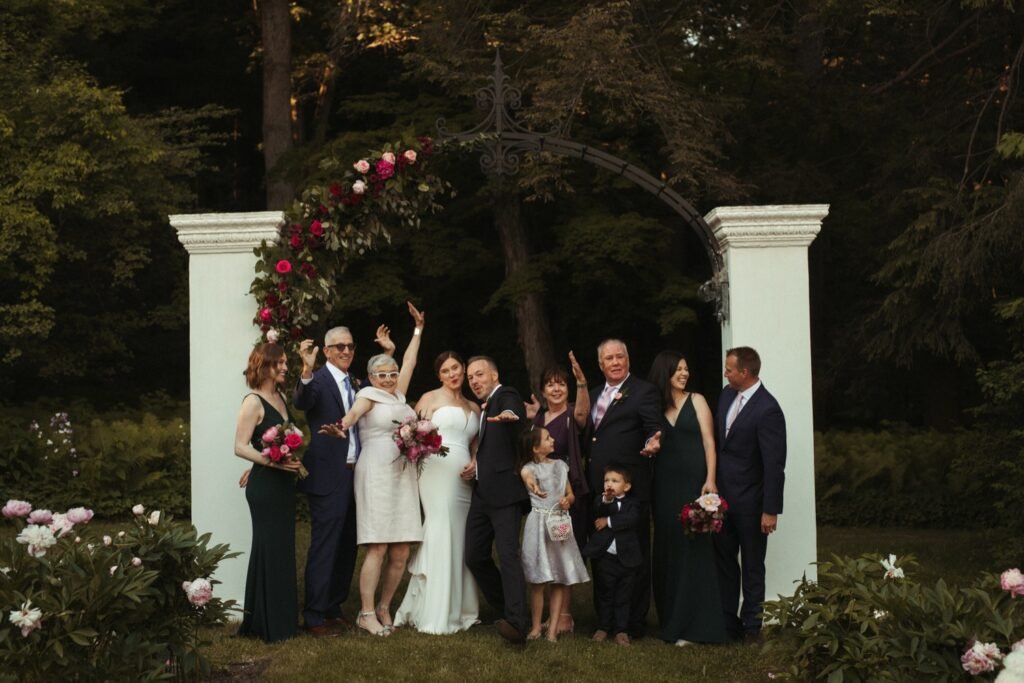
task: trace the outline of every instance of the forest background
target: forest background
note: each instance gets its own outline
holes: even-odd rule
[[[274,0],[7,0],[0,10],[0,391],[10,406],[88,401],[94,408],[188,400],[187,256],[167,222],[167,213],[283,210],[299,192],[390,140],[435,134],[439,116],[456,132],[479,121],[472,94],[487,83],[498,46],[512,81],[525,93],[521,121],[541,131],[560,120],[571,139],[609,151],[667,180],[702,213],[720,205],[828,203],[832,209],[810,251],[812,347],[816,430],[874,427],[894,423],[946,431],[993,419],[1003,428],[1020,428],[1024,372],[1024,245],[1020,82],[1024,27],[1013,0],[877,0],[529,2]],[[401,342],[407,333],[401,302],[410,297],[429,313],[423,358],[448,347],[498,357],[505,379],[526,391],[541,366],[575,349],[593,380],[598,374],[592,348],[604,336],[621,336],[631,344],[633,371],[644,376],[656,351],[678,347],[690,356],[695,388],[714,397],[720,385],[720,328],[696,289],[711,273],[698,239],[661,203],[616,176],[573,161],[541,161],[500,187],[481,175],[475,154],[440,156],[434,169],[459,191],[444,211],[352,267],[340,286],[335,319],[353,326],[365,360],[376,323],[390,323]],[[426,369],[418,373],[413,396],[434,383]]]

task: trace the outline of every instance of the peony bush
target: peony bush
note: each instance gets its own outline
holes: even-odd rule
[[[209,665],[201,653],[201,627],[225,623],[236,605],[215,596],[216,580],[210,578],[222,560],[233,555],[226,545],[209,546],[209,534],[200,536],[191,524],[177,521],[158,510],[147,513],[143,505],[133,507],[132,521],[114,536],[101,535],[88,527],[93,511],[81,506],[57,514],[20,500],[8,500],[1,513],[14,532],[0,535],[0,658],[4,663],[0,680],[39,681],[64,680],[153,680],[173,677],[192,679],[209,674]]]
[[[985,573],[972,585],[962,589],[938,580],[933,587],[918,584],[912,580],[913,557],[865,555],[856,559],[833,556],[832,561],[818,563],[818,582],[801,581],[792,597],[765,602],[766,649],[781,654],[792,666],[772,677],[785,680],[866,682],[871,681],[1017,681],[1024,671],[1016,669],[1024,654],[1024,599],[1024,578],[1018,568],[1005,570],[1000,576]]]

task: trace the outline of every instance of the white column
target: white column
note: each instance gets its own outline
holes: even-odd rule
[[[804,575],[816,580],[816,520],[814,479],[812,389],[807,249],[818,233],[830,206],[822,204],[732,207],[716,207],[705,218],[723,247],[729,291],[729,313],[722,327],[722,350],[745,345],[757,349],[762,361],[761,379],[779,402],[786,417],[788,446],[784,506],[778,529],[768,542],[766,598],[773,599],[778,595],[792,595],[796,582]]]
[[[222,562],[216,576],[223,583],[215,588],[218,597],[243,601],[251,537],[251,522],[243,490],[238,487],[238,479],[249,463],[233,455],[234,431],[241,400],[248,391],[242,376],[250,353],[261,332],[252,324],[256,305],[249,293],[256,261],[253,251],[263,240],[274,241],[284,217],[282,211],[247,213],[171,215],[169,220],[189,254],[189,316],[192,521],[200,533],[211,533],[213,544],[226,543],[241,556]]]

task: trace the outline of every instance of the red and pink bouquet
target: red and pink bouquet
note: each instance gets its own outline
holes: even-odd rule
[[[261,453],[266,456],[274,463],[279,463],[283,461],[289,461],[300,462],[300,466],[298,470],[298,477],[304,479],[309,473],[302,464],[297,450],[304,445],[304,437],[302,431],[289,422],[271,427],[265,431],[261,437],[261,441],[265,446]]]
[[[399,422],[393,436],[394,441],[398,447],[400,454],[400,458],[404,458],[403,468],[407,462],[415,464],[419,472],[422,468],[423,463],[426,458],[435,455],[443,457],[448,454],[448,448],[442,445],[442,438],[433,422],[426,419],[419,419],[413,416]]]
[[[689,536],[694,536],[705,533],[717,533],[721,531],[728,505],[725,499],[714,493],[708,493],[701,496],[693,502],[684,505],[679,517],[685,533]]]

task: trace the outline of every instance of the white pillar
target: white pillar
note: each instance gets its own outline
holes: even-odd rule
[[[252,324],[256,305],[248,290],[255,275],[256,257],[252,251],[264,240],[274,241],[284,217],[282,211],[247,213],[171,215],[169,220],[189,254],[189,316],[192,522],[200,533],[210,533],[212,543],[226,543],[241,556],[222,562],[216,576],[223,583],[215,588],[218,597],[243,601],[251,537],[251,522],[244,494],[236,482],[249,464],[233,455],[234,431],[241,400],[248,391],[242,374],[251,351],[261,332]]]
[[[761,379],[779,402],[786,417],[788,445],[784,507],[777,531],[768,542],[766,597],[773,600],[777,595],[792,595],[796,582],[804,575],[816,580],[816,569],[812,564],[817,558],[813,447],[813,418],[807,249],[818,233],[829,208],[828,204],[731,207],[717,207],[705,217],[723,248],[728,284],[729,304],[728,317],[722,328],[722,350],[745,345],[757,349],[762,360]]]

